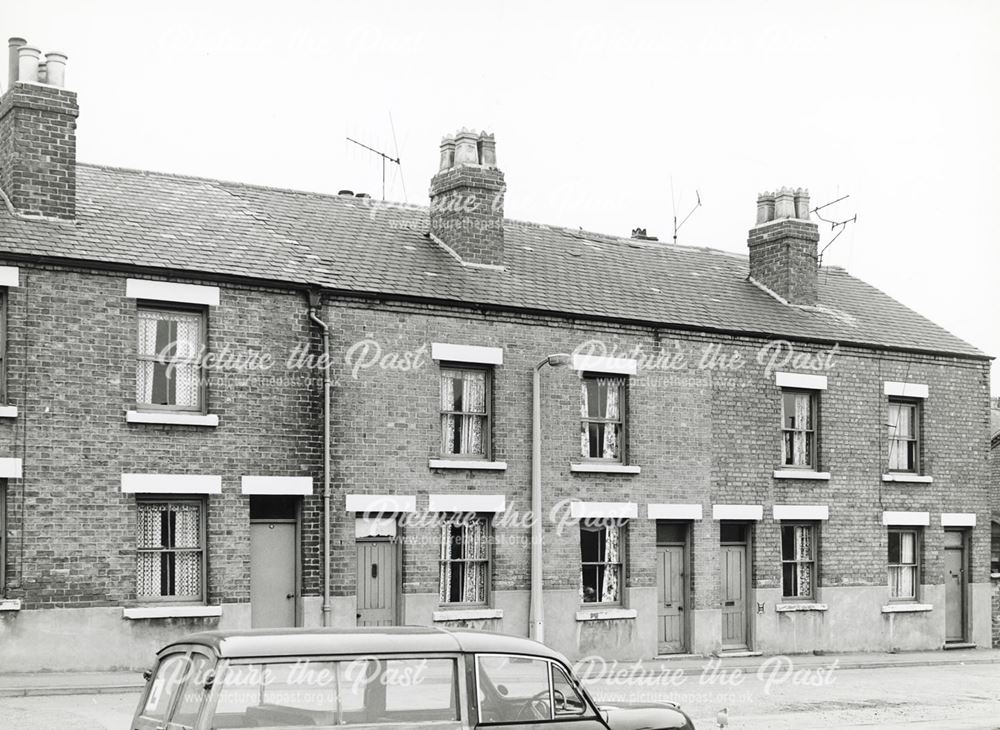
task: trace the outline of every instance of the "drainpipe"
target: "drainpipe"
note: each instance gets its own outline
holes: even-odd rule
[[[331,623],[330,586],[330,535],[331,496],[330,481],[330,394],[331,388],[330,365],[329,327],[316,313],[322,304],[319,292],[311,291],[309,295],[310,302],[309,319],[320,328],[322,333],[324,373],[323,377],[324,463],[323,509],[324,513],[323,554],[323,586],[322,623],[324,627],[329,627]]]
[[[529,637],[537,641],[544,642],[543,563],[542,487],[541,482],[541,426],[540,371],[546,365],[557,367],[570,364],[571,356],[564,354],[554,354],[537,363],[533,370],[532,393],[532,474],[531,497],[531,549]]]

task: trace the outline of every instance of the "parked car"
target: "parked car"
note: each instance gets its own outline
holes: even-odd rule
[[[551,722],[559,730],[646,730],[694,728],[687,716],[672,702],[600,708],[574,676],[565,658],[542,644],[523,638],[487,632],[411,627],[352,630],[306,629],[197,633],[165,646],[158,654],[132,721],[132,730],[220,730],[226,728],[266,728],[286,730],[308,727],[349,727],[357,729],[422,728],[454,730],[496,726],[507,728],[543,728]]]

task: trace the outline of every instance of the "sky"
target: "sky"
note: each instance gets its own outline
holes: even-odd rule
[[[304,2],[49,2],[4,4],[3,29],[43,49],[68,53],[67,86],[79,93],[78,157],[82,161],[333,193],[345,188],[382,197],[381,158],[346,141],[348,135],[401,161],[386,168],[385,198],[426,205],[441,136],[467,126],[496,134],[498,165],[507,177],[506,216],[626,236],[636,226],[664,239],[672,237],[674,215],[682,219],[703,201],[677,233],[679,243],[744,252],[759,192],[784,186],[809,188],[814,206],[850,196],[820,213],[832,222],[857,217],[825,251],[823,263],[842,266],[991,355],[1000,355],[996,277],[1000,267],[1000,42],[1000,4],[991,0],[786,2]],[[823,248],[834,238],[831,225],[820,222]],[[1000,396],[1000,366],[993,364],[992,391]]]

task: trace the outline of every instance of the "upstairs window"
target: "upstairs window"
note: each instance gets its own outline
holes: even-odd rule
[[[920,532],[915,529],[890,529],[888,535],[888,563],[890,594],[891,600],[904,601],[916,601],[919,582],[919,544]]]
[[[136,405],[141,408],[202,411],[204,401],[199,360],[205,340],[205,315],[203,311],[139,307],[138,312],[138,334],[136,388]]]
[[[782,463],[785,467],[808,469],[815,469],[817,465],[816,454],[816,411],[817,399],[814,392],[790,390],[782,390]]]
[[[917,473],[919,469],[919,405],[914,402],[891,400],[888,406],[888,468],[890,472],[902,472]]]
[[[447,520],[442,527],[440,566],[440,600],[442,604],[468,604],[487,605],[488,595],[490,569],[490,538],[491,530],[488,517],[461,516]]]
[[[581,453],[584,458],[614,461],[623,461],[624,435],[625,378],[602,375],[587,374],[582,378],[581,395]]]
[[[441,452],[443,457],[457,457],[487,459],[489,452],[490,422],[490,370],[483,368],[449,368],[442,368],[440,388],[441,434]]]
[[[787,598],[810,599],[814,597],[815,585],[815,527],[810,525],[781,524],[781,545],[783,597]]]

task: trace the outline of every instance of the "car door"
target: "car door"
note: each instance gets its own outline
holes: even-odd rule
[[[595,709],[578,689],[565,667],[544,658],[521,655],[493,654],[476,655],[474,673],[476,688],[474,717],[477,721],[476,727],[497,727],[539,730],[606,730],[606,726]]]

